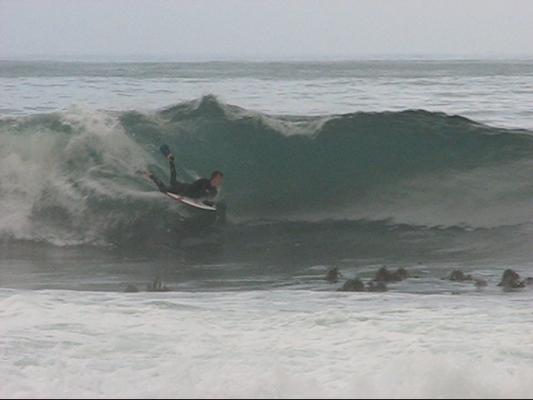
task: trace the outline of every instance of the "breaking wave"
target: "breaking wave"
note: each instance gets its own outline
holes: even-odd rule
[[[222,196],[228,208],[228,219],[236,224],[257,220],[318,222],[323,220],[384,221],[388,224],[407,224],[415,226],[467,226],[476,229],[529,223],[533,214],[533,161],[533,132],[490,127],[462,117],[420,110],[316,116],[273,116],[222,103],[211,95],[190,102],[182,103],[152,113],[128,112],[87,112],[79,109],[36,116],[0,119],[0,237],[49,242],[54,244],[117,243],[123,239],[168,232],[187,211],[162,196],[135,171],[149,169],[167,180],[167,164],[157,150],[163,142],[174,148],[181,180],[191,180],[217,169],[224,171],[226,178]]]

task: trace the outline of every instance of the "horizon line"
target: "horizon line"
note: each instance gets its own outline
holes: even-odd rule
[[[331,62],[368,61],[488,61],[508,61],[533,60],[533,54],[508,53],[462,54],[401,53],[395,54],[394,53],[349,55],[301,55],[291,56],[257,55],[234,56],[226,55],[182,55],[178,56],[170,54],[105,54],[26,54],[0,55],[0,61],[17,62],[26,62],[30,61],[37,62],[116,62],[174,62],[193,63],[200,62],[205,63],[214,62]]]

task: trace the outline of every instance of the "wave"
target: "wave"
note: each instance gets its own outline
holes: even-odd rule
[[[398,112],[355,113],[314,117],[267,115],[220,102],[212,95],[176,105],[154,112],[86,112],[77,108],[66,112],[0,120],[0,236],[43,241],[60,244],[108,243],[170,230],[185,211],[163,197],[135,171],[149,168],[166,180],[167,166],[158,152],[160,143],[167,143],[176,153],[179,178],[188,180],[207,175],[216,168],[224,171],[226,178],[222,196],[228,207],[229,220],[236,222],[260,219],[314,221],[327,219],[350,220],[384,220],[406,224],[486,227],[529,223],[532,214],[533,132],[490,127],[462,117],[417,110]]]

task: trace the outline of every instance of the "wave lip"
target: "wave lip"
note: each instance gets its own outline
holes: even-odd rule
[[[228,179],[225,191],[228,201],[247,217],[353,218],[395,218],[399,216],[393,206],[401,202],[410,202],[410,206],[440,204],[444,201],[449,211],[480,196],[479,189],[490,203],[491,198],[507,196],[508,189],[519,192],[516,197],[527,197],[531,190],[526,183],[526,178],[531,169],[529,162],[533,153],[533,139],[530,131],[500,129],[477,123],[466,118],[421,110],[409,110],[402,112],[358,113],[312,117],[264,115],[222,103],[211,95],[200,99],[164,109],[154,116],[147,116],[135,112],[123,114],[122,121],[126,131],[139,137],[150,131],[150,142],[167,142],[178,149],[182,164],[204,174],[215,168],[224,169]],[[439,224],[482,223],[482,217],[471,221],[458,214],[446,221],[416,219],[417,223]],[[371,204],[375,211],[386,210],[375,215],[368,209]],[[486,183],[487,189],[478,187]]]

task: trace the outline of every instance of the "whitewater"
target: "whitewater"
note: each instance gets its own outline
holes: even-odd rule
[[[423,397],[530,397],[533,390],[533,285],[507,291],[498,286],[504,270],[511,268],[523,278],[533,277],[533,111],[533,62],[527,60],[471,61],[349,61],[345,62],[84,63],[0,61],[0,396],[9,398],[36,397]],[[172,203],[138,173],[147,169],[168,180],[168,165],[157,149],[166,142],[175,152],[179,180],[191,181],[220,168],[226,176],[220,198],[226,209],[224,220]],[[407,269],[409,279],[388,283],[386,292],[343,292],[345,282],[354,278],[369,283],[381,267]],[[473,275],[480,284],[445,280],[454,269]],[[333,268],[342,274],[334,283],[324,279]]]

